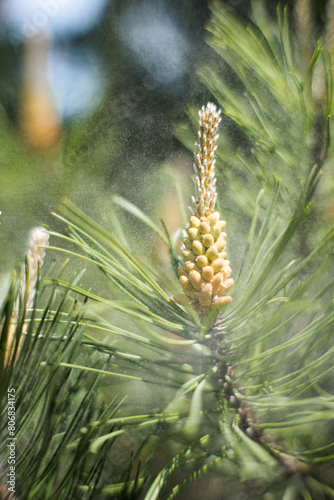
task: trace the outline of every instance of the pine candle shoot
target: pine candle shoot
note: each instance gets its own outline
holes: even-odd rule
[[[215,163],[215,152],[217,148],[218,129],[221,118],[221,110],[217,111],[215,104],[209,103],[199,111],[199,121],[198,142],[194,143],[196,147],[194,168],[196,193],[192,199],[193,207],[193,213],[190,217],[190,221],[186,228],[187,235],[183,240],[183,247],[182,251],[183,263],[178,269],[181,285],[185,294],[195,309],[203,312],[213,305],[220,307],[228,304],[233,300],[227,293],[235,281],[230,277],[231,273],[230,263],[226,258],[226,234],[223,230],[226,224],[215,207],[217,195],[216,190]]]

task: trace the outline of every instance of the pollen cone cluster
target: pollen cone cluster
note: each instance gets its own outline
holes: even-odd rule
[[[213,304],[222,305],[230,303],[232,299],[227,293],[234,281],[230,276],[231,272],[230,264],[226,257],[226,234],[223,230],[226,221],[220,220],[220,215],[218,211],[213,211],[210,215],[199,217],[193,214],[190,218],[190,223],[186,228],[188,235],[183,241],[184,247],[182,254],[184,265],[179,267],[180,282],[184,292],[196,308],[205,309]]]
[[[216,141],[218,137],[217,131],[220,121],[220,113],[213,104],[210,103],[199,112],[199,140],[196,144],[195,162],[194,167],[195,172],[196,198],[193,198],[193,213],[190,218],[190,222],[186,227],[187,236],[183,240],[183,248],[182,252],[183,264],[179,269],[180,282],[184,292],[195,308],[203,312],[212,305],[222,306],[231,302],[233,298],[226,294],[235,281],[230,277],[231,273],[230,263],[226,258],[226,234],[223,230],[226,224],[221,218],[219,213],[215,208],[216,197],[215,182],[215,159]]]

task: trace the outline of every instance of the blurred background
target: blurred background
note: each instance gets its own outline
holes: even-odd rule
[[[155,214],[155,219],[164,218],[171,233],[182,222],[170,176],[182,184],[191,177],[193,156],[173,135],[174,127],[185,120],[187,107],[191,104],[200,107],[210,99],[210,93],[196,76],[196,69],[215,61],[215,55],[207,44],[205,26],[210,16],[208,0],[38,0],[0,0],[0,211],[0,273],[7,272],[24,253],[28,232],[33,226],[42,224],[57,225],[50,213],[64,196],[68,197],[85,211],[106,223],[112,215],[111,197],[115,193],[124,196],[147,212]],[[251,15],[258,1],[228,0],[230,7],[246,17]],[[320,31],[325,18],[326,4],[324,0],[313,2],[315,29]],[[276,1],[266,1],[269,14],[275,15]]]

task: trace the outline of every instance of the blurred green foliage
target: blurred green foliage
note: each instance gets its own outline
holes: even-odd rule
[[[183,212],[191,190],[187,168],[190,156],[170,156],[174,149],[185,155],[183,146],[165,139],[176,121],[185,120],[184,105],[189,102],[187,123],[176,128],[176,134],[191,151],[196,135],[196,100],[209,94],[200,86],[183,101],[142,89],[135,107],[122,78],[112,81],[102,103],[91,115],[67,126],[60,147],[42,154],[29,152],[7,114],[3,112],[3,213],[2,238],[15,237],[18,246],[4,254],[4,262],[11,262],[22,241],[20,233],[67,195],[81,207],[65,200],[51,224],[51,252],[60,262],[64,255],[70,259],[66,266],[53,265],[39,284],[34,306],[27,316],[21,296],[13,345],[19,356],[3,363],[19,294],[23,275],[13,276],[6,299],[2,302],[0,349],[2,364],[0,387],[3,397],[13,384],[17,389],[19,495],[30,500],[50,498],[181,498],[318,499],[333,498],[333,396],[332,295],[333,239],[330,189],[333,184],[332,150],[328,150],[333,83],[330,55],[319,45],[305,72],[294,32],[288,29],[291,11],[279,9],[279,23],[256,2],[259,26],[213,2],[210,43],[217,53],[205,59],[199,74],[227,116],[220,138],[218,170],[219,207],[227,220],[228,248],[235,279],[232,303],[216,322],[215,312],[200,317],[190,306],[177,304],[171,297],[181,292],[168,255],[178,257],[177,232],[166,235],[158,216],[166,200],[165,221],[174,207]],[[29,207],[18,232],[4,217],[14,205]],[[309,81],[322,74],[321,98]],[[2,432],[6,432],[6,413],[2,406]],[[130,114],[125,113],[124,104],[130,102]],[[113,194],[128,195],[130,202]],[[11,169],[17,161],[16,175]]]

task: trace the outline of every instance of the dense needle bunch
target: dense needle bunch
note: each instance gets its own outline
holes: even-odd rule
[[[208,103],[206,107],[203,106],[199,113],[199,125],[197,149],[194,166],[195,176],[196,196],[193,200],[193,213],[190,218],[190,223],[186,226],[187,236],[183,241],[182,257],[184,265],[179,267],[180,282],[184,292],[195,308],[204,311],[211,305],[221,306],[230,303],[232,299],[227,293],[234,281],[230,276],[231,272],[229,262],[226,258],[226,234],[223,230],[227,222],[220,219],[220,214],[215,208],[216,199],[215,156],[218,127],[221,120],[220,113],[214,104]]]

